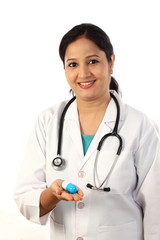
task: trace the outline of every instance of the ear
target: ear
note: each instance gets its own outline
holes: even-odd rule
[[[110,68],[110,74],[113,74],[113,70],[115,59],[115,55],[113,54],[111,55]]]

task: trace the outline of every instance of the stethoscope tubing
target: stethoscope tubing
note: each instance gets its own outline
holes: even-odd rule
[[[62,143],[61,145],[62,139],[63,128],[64,122],[64,118],[67,111],[72,102],[76,99],[75,95],[66,105],[62,113],[60,120],[59,128],[58,143],[57,152],[57,156],[60,156],[61,154],[61,149]]]
[[[103,144],[105,140],[109,137],[117,137],[119,141],[119,146],[116,154],[119,155],[120,155],[122,148],[122,139],[120,135],[116,132],[112,132],[110,133],[109,133],[103,136],[98,145],[97,150],[100,151]]]
[[[96,156],[94,164],[93,176],[94,186],[88,183],[87,186],[87,187],[92,189],[95,190],[101,190],[109,192],[111,188],[107,187],[103,188],[102,187],[107,180],[113,169],[117,161],[117,159],[120,154],[122,149],[123,143],[121,136],[118,133],[118,128],[120,117],[120,107],[117,98],[110,92],[111,97],[113,98],[116,105],[117,110],[117,114],[114,129],[113,127],[113,131],[103,136],[98,144]],[[119,144],[118,149],[116,153],[116,156],[114,160],[110,170],[105,178],[98,188],[98,186],[96,184],[96,169],[97,161],[99,157],[100,151],[105,140],[110,137],[115,137],[119,140]],[[61,156],[62,136],[63,131],[64,119],[66,113],[68,109],[71,104],[76,98],[75,95],[66,105],[63,111],[60,119],[59,130],[58,138],[57,155],[53,160],[52,163],[53,168],[56,170],[60,170],[64,169],[65,165],[65,161]]]
[[[113,170],[118,158],[118,157],[117,153],[110,169],[108,173],[101,184],[98,186],[97,187],[96,180],[96,171],[97,167],[96,169],[97,162],[99,155],[100,151],[98,149],[96,155],[96,156],[94,164],[93,177],[95,190],[104,190],[102,189],[101,188],[109,177],[112,171]]]

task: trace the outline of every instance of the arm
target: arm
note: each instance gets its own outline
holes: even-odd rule
[[[142,207],[143,211],[144,236],[144,240],[159,240],[160,238],[160,181],[160,139],[157,130],[154,128],[150,128],[150,129],[143,140],[135,156],[136,161],[135,162],[137,170],[138,182],[137,188],[135,194],[135,201]]]
[[[40,197],[43,191],[47,188],[46,181],[46,134],[45,130],[47,126],[47,123],[52,116],[49,116],[49,114],[41,114],[36,122],[35,127],[30,136],[28,142],[19,174],[16,183],[14,193],[14,198],[20,211],[28,220],[41,224],[45,224],[47,220],[47,214],[44,218],[40,218],[40,212],[39,214],[40,209],[39,207]]]
[[[48,114],[45,113],[40,115],[36,123],[34,130],[30,136],[19,175],[15,187],[14,196],[15,200],[22,214],[29,220],[37,223],[44,224],[46,223],[49,215],[48,213],[56,206],[60,200],[67,200],[71,201],[75,200],[76,201],[82,198],[82,192],[78,193],[78,195],[72,195],[63,190],[61,186],[62,180],[53,182],[47,189],[46,178],[46,133],[45,129],[47,128],[49,122],[52,117],[52,112]]]

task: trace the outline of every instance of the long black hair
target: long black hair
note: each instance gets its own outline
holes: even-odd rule
[[[108,36],[102,29],[95,25],[88,23],[82,23],[84,24],[77,25],[67,32],[63,37],[60,43],[59,49],[59,53],[60,57],[64,64],[65,53],[67,48],[69,44],[75,41],[78,37],[83,36],[92,41],[102,50],[105,52],[108,62],[111,62],[111,57],[114,52],[113,51],[113,47]],[[119,86],[119,85],[116,80],[112,77],[111,76],[110,88],[118,92]]]

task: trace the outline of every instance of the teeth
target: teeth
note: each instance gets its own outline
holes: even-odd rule
[[[80,83],[80,85],[84,85],[82,86],[88,85],[94,82],[95,81],[89,81],[91,82],[84,83]]]

